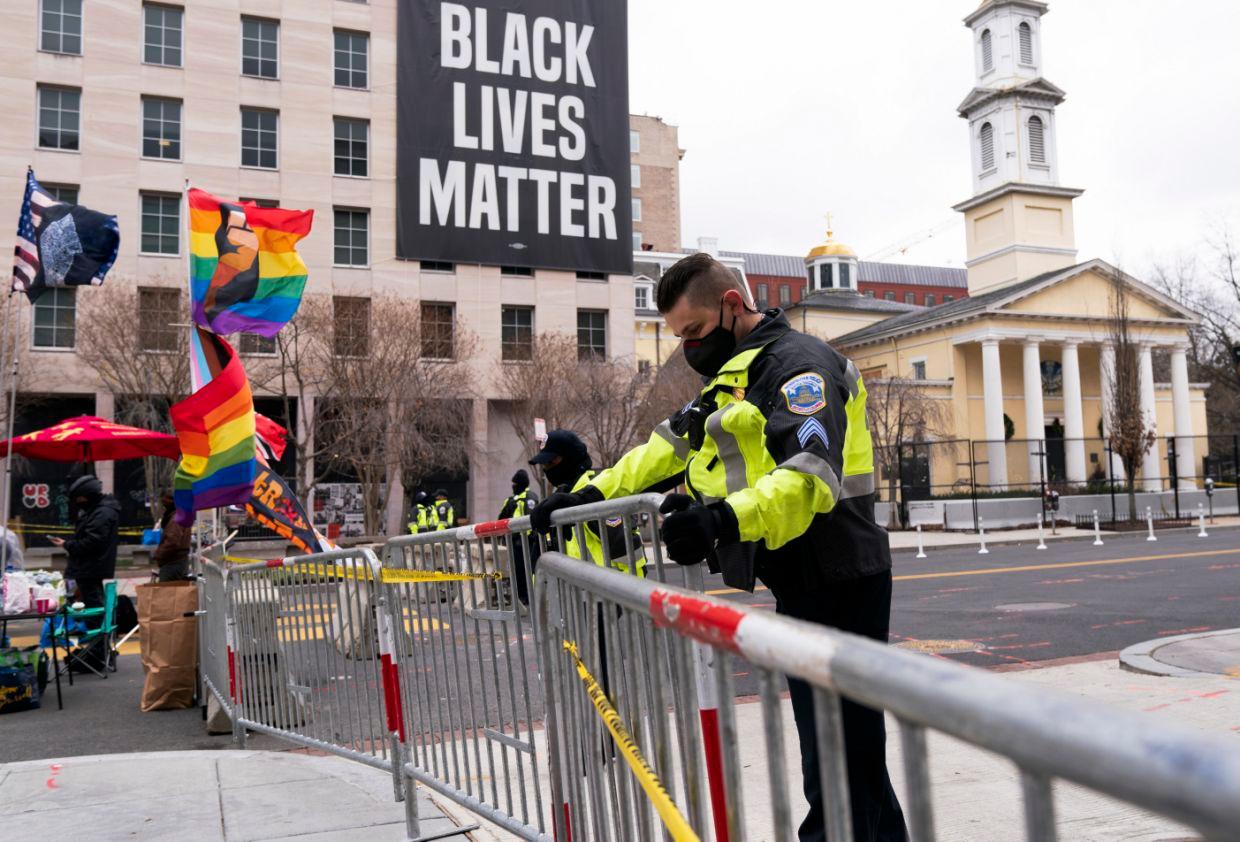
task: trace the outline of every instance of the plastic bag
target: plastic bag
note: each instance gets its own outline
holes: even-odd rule
[[[36,645],[22,649],[11,648],[0,650],[0,714],[29,710],[38,708],[48,679],[47,655]]]
[[[31,598],[30,594],[32,582],[26,574],[18,572],[7,572],[2,575],[4,580],[3,607],[3,613],[9,614],[29,612],[31,603]]]

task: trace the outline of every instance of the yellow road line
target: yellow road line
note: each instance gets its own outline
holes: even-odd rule
[[[958,571],[945,571],[929,573],[893,576],[893,581],[903,581],[1023,572],[1051,570],[1096,566],[1137,563],[1141,562],[1182,558],[1193,558],[1235,554],[1240,554],[1240,548],[1190,552],[1149,555],[1110,559],[987,568]],[[736,589],[723,588],[704,591],[709,595],[721,595],[742,592]],[[755,592],[768,589],[764,586],[757,586]]]

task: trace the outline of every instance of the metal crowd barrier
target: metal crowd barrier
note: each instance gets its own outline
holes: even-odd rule
[[[228,640],[225,586],[227,572],[218,552],[213,557],[202,557],[199,563],[199,659],[203,690],[201,696],[204,706],[209,693],[231,717],[232,707],[230,687],[231,679],[230,661],[231,657]]]
[[[938,731],[1011,760],[1019,768],[1027,839],[1045,842],[1056,839],[1052,780],[1063,779],[1191,826],[1209,840],[1234,840],[1240,827],[1240,754],[1202,735],[971,668],[905,652],[835,630],[583,564],[554,552],[541,557],[535,594],[546,681],[547,718],[557,839],[639,840],[715,838],[719,840],[795,839],[787,768],[780,696],[781,674],[806,680],[813,688],[827,837],[834,842],[853,840],[840,708],[842,697],[893,714],[899,726],[907,788],[906,808],[912,839],[934,841],[926,730]],[[742,786],[733,669],[757,672],[765,755],[762,765],[774,821],[757,832],[745,825],[747,788]],[[691,640],[713,650],[711,682],[723,703],[717,712],[722,733],[722,787],[707,789],[704,752],[694,736]]]

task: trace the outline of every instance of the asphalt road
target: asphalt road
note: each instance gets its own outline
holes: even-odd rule
[[[895,553],[891,639],[895,644],[982,667],[1023,666],[1043,661],[1111,652],[1151,638],[1240,626],[1240,530],[1227,528],[1200,539],[1192,529],[1159,533],[1157,542],[1147,542],[1145,534],[1104,535],[1105,545],[1097,548],[1090,540],[1051,541],[1047,550],[1037,551],[1033,544],[990,546],[990,554],[979,555],[976,547],[930,549],[927,559],[917,559],[912,552]],[[751,595],[728,592],[714,576],[709,590],[752,605],[774,608],[774,597],[763,589]]]

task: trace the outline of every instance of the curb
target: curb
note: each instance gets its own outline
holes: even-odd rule
[[[987,532],[986,547],[1001,546],[1011,546],[1023,544],[1036,544],[1037,536],[1004,539],[1000,532]],[[924,550],[928,553],[933,550],[951,550],[978,546],[977,533],[961,532],[961,536],[968,536],[970,540],[946,544],[926,545]],[[1047,543],[1054,542],[1094,539],[1093,529],[1077,534],[1044,535]],[[1178,527],[1166,529],[1156,529],[1157,534],[1167,534],[1197,530],[1198,526],[1194,525],[1190,527]],[[915,544],[911,546],[890,547],[892,554],[909,552],[916,553],[917,548]],[[1210,530],[1228,531],[1240,529],[1240,524],[1228,525],[1216,524],[1209,527]],[[1103,531],[1103,535],[1113,537],[1130,534],[1145,534],[1143,533],[1116,533]],[[887,534],[907,534],[909,530],[904,530],[898,533]]]
[[[1167,664],[1156,659],[1153,655],[1157,650],[1169,645],[1189,640],[1209,638],[1216,636],[1240,634],[1240,628],[1232,628],[1149,640],[1129,646],[1119,653],[1119,664],[1122,669],[1136,673],[1166,677],[1194,677],[1218,675],[1218,673],[1190,669]]]

